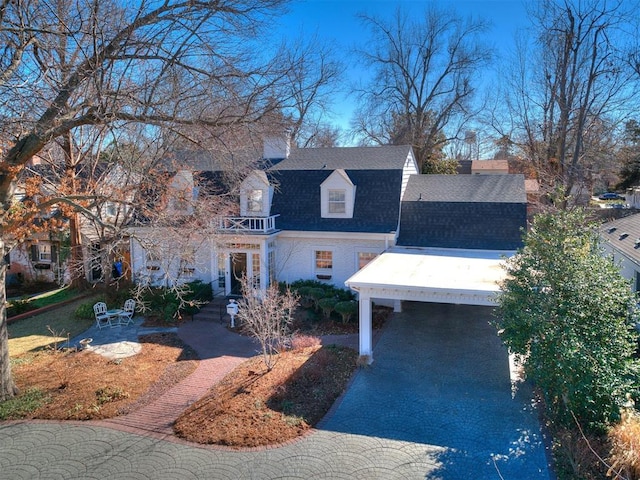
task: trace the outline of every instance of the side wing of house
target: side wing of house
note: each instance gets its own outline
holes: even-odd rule
[[[522,246],[522,229],[526,227],[527,203],[523,175],[417,175],[411,177],[402,202],[401,222],[399,232],[398,245],[414,247],[434,247],[458,249],[514,250]]]

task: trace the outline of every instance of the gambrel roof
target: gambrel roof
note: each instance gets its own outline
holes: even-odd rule
[[[501,174],[499,175],[412,175],[409,180],[403,201],[416,201],[420,199],[424,201],[466,203],[470,202],[497,203],[527,203],[526,194],[524,188],[524,176],[520,174]]]
[[[356,192],[353,218],[321,218],[321,184],[332,174],[334,170],[283,170],[270,172],[271,182],[276,186],[271,211],[272,215],[280,215],[277,220],[277,227],[282,230],[386,233],[396,230],[399,212],[402,177],[402,168],[395,170],[344,170],[357,189]]]
[[[344,232],[389,233],[397,229],[400,206],[400,193],[402,188],[403,168],[411,154],[411,146],[382,146],[380,147],[357,147],[301,149],[293,150],[290,156],[269,169],[270,180],[275,189],[271,211],[271,215],[279,215],[277,222],[278,229],[301,231],[329,231]],[[355,201],[352,218],[321,218],[321,185],[336,170],[344,172],[356,188]]]
[[[503,174],[501,175],[414,175],[410,177],[402,202],[399,233],[397,243],[403,246],[465,249],[514,250],[522,246],[522,229],[526,227],[526,210],[527,202],[524,184],[524,176],[517,174]]]

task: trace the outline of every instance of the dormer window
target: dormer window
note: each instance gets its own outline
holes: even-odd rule
[[[356,187],[344,170],[339,169],[332,172],[321,185],[321,214],[322,218],[353,218],[353,212],[355,200]]]
[[[263,190],[259,189],[255,189],[249,191],[247,195],[247,208],[248,212],[257,213],[262,213],[263,209]]]
[[[178,172],[173,178],[170,185],[171,195],[170,206],[174,213],[182,215],[193,213],[193,203],[197,198],[198,194],[198,190],[194,183],[193,173],[184,170]]]
[[[340,213],[343,214],[346,212],[346,190],[328,190],[328,209],[329,213],[334,214]]]
[[[240,215],[243,217],[264,217],[269,216],[271,200],[273,195],[273,186],[270,184],[265,172],[261,171],[253,171],[244,180],[240,188]]]

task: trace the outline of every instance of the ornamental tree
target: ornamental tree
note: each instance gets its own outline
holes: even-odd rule
[[[541,389],[551,418],[561,423],[570,424],[574,415],[581,424],[592,430],[599,430],[617,418],[626,393],[636,394],[639,388],[638,363],[633,357],[639,336],[633,327],[638,313],[636,296],[612,259],[602,255],[597,230],[587,222],[584,212],[578,210],[542,214],[536,217],[530,230],[525,236],[524,247],[506,262],[507,278],[502,284],[496,323],[500,336],[511,352],[523,356],[526,375]]]

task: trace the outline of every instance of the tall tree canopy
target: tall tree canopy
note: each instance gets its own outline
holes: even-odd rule
[[[374,73],[370,81],[357,87],[360,100],[360,106],[353,124],[354,131],[368,142],[380,144],[409,144],[413,146],[420,166],[426,172],[430,172],[442,157],[442,150],[449,140],[464,136],[464,126],[474,113],[473,102],[480,71],[492,58],[491,52],[482,41],[488,25],[481,21],[462,18],[452,11],[441,9],[431,3],[421,18],[413,18],[399,9],[390,21],[371,16],[362,16],[362,20],[370,28],[371,40],[359,53],[364,62]]]
[[[498,129],[519,147],[527,161],[533,165],[544,193],[562,191],[562,198],[576,199],[581,194],[589,195],[593,187],[594,172],[617,169],[609,163],[608,167],[601,164],[612,160],[612,137],[616,129],[634,108],[634,96],[637,83],[628,62],[629,26],[633,16],[629,9],[630,2],[591,0],[577,2],[568,0],[545,0],[530,3],[530,17],[533,23],[532,34],[518,43],[517,60],[506,79],[510,95],[504,103],[509,109],[508,113],[503,112],[497,120],[504,128],[506,119],[512,120],[505,129]],[[560,207],[573,203],[563,200]]]

